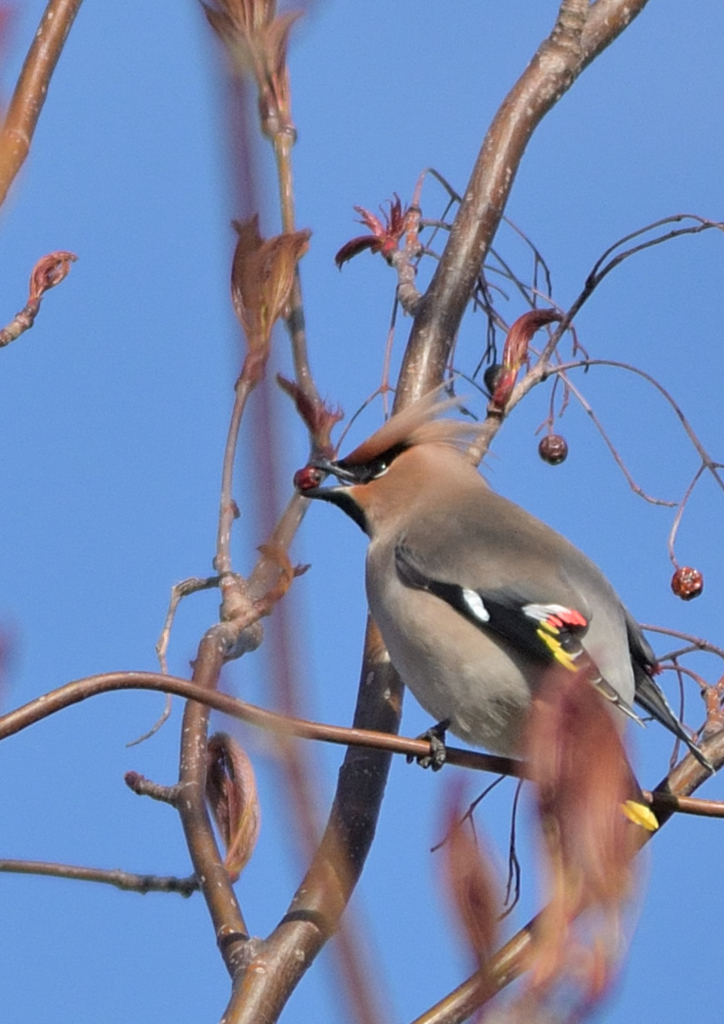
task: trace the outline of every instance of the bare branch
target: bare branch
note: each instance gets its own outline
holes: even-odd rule
[[[35,129],[44,103],[51,78],[71,27],[83,0],[49,0],[23,66],[0,133],[0,206],[4,202],[10,187],[28,154]]]
[[[47,862],[9,859],[0,859],[0,872],[9,873],[39,875],[106,884],[125,891],[136,892],[142,895],[152,892],[176,893],[187,899],[199,888],[194,874],[185,878],[132,873],[119,869],[102,869]]]
[[[191,701],[195,701],[246,723],[278,734],[410,756],[414,758],[423,757],[432,753],[428,740],[403,738],[389,732],[370,729],[364,723],[366,710],[363,706],[357,711],[354,727],[327,725],[276,713],[215,690],[206,690],[197,683],[174,676],[148,672],[118,672],[91,676],[65,684],[0,717],[0,741],[18,733],[57,712],[100,694],[125,690],[144,690],[172,693]],[[481,752],[446,746],[447,762],[454,765],[519,777],[523,771],[522,764],[509,758],[485,754]],[[394,695],[386,694],[386,699],[392,702]]]
[[[577,399],[585,411],[592,420],[617,464],[621,470],[630,488],[646,502],[656,505],[670,507],[676,507],[676,502],[650,496],[636,483],[620,455],[591,406],[578,389],[572,383],[565,374],[560,374],[565,380],[567,386]]]
[[[186,705],[183,718],[177,806],[195,873],[211,916],[217,943],[229,973],[233,976],[249,934],[213,831],[206,804],[207,743],[209,707],[190,700]],[[193,681],[205,690],[212,691],[216,688],[226,651],[215,626],[202,638],[194,665]]]
[[[668,812],[675,812],[687,815],[720,818],[724,817],[724,802],[669,794],[662,792],[651,792],[643,790],[643,796],[650,804],[658,819],[661,809],[665,809]]]
[[[586,279],[584,287],[568,311],[569,322],[577,314],[606,276],[614,269],[631,256],[676,238],[697,234],[712,229],[724,231],[724,223],[712,221],[693,214],[676,214],[651,223],[621,238],[606,250],[597,261]],[[655,236],[620,252],[615,252],[628,242],[664,226],[693,219],[694,224],[683,228],[673,229]]]
[[[706,470],[708,466],[703,461],[696,472],[679,504],[670,532],[667,545],[670,559],[674,567],[678,569],[678,563],[675,554],[675,546],[678,530],[685,510],[689,500],[698,481]]]
[[[580,72],[603,50],[645,6],[646,0],[599,0],[590,7],[588,0],[566,0],[561,4],[556,24],[502,104],[486,136],[452,229],[449,241],[416,316],[403,365],[404,390],[416,398],[440,382],[453,343],[476,280],[496,232],[524,151],[537,125],[573,83]]]
[[[331,813],[322,842],[285,916],[260,950],[260,962],[265,965],[265,971],[254,971],[252,962],[242,984],[235,988],[224,1019],[235,1024],[272,1024],[311,962],[337,928],[343,911],[361,874],[373,838],[390,763],[389,753],[350,749],[345,756]],[[399,727],[402,697],[400,685],[375,627],[369,621],[354,727],[361,728],[371,725],[395,733]],[[385,743],[399,741],[395,735],[388,735]]]
[[[131,791],[140,796],[146,796],[157,801],[176,806],[178,801],[179,793],[179,785],[168,786],[153,782],[136,771],[127,771],[124,776],[124,781]]]
[[[641,624],[641,629],[647,632],[652,632],[669,636],[682,640],[689,644],[691,650],[698,650],[713,654],[724,660],[724,648],[719,647],[699,637],[666,627],[649,624]],[[663,659],[673,658],[678,654],[689,652],[675,652],[663,656]]]
[[[668,390],[651,375],[634,365],[614,360],[598,359],[586,359],[574,364],[566,364],[556,367],[543,367],[541,358],[539,364],[519,383],[509,404],[509,408],[519,400],[540,379],[544,379],[551,374],[565,372],[571,369],[592,366],[608,366],[625,370],[641,377],[653,386],[665,399],[673,410],[702,461],[720,487],[724,492],[724,480],[719,472],[720,466],[709,454],[678,404]],[[525,387],[529,377],[534,379]]]

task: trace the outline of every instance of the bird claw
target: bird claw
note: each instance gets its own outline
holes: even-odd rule
[[[406,759],[408,764],[415,760],[419,766],[426,769],[431,767],[433,771],[439,771],[445,763],[446,757],[445,735],[450,723],[449,718],[439,722],[416,738],[428,741],[430,745],[430,750],[429,754],[417,756],[408,755]]]

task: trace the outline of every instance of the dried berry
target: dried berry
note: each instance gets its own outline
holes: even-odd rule
[[[538,450],[541,459],[551,465],[558,465],[566,460],[568,453],[568,444],[562,436],[555,434],[548,434],[540,441]]]
[[[323,474],[318,468],[308,465],[294,473],[293,484],[299,491],[303,492],[318,487],[322,482],[323,478]]]
[[[690,600],[700,595],[703,589],[703,576],[698,570],[685,566],[677,569],[674,574],[671,581],[671,587],[674,594],[683,600]]]

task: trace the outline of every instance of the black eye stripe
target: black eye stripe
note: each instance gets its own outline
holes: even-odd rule
[[[360,484],[370,482],[382,476],[389,468],[392,463],[409,445],[399,444],[390,448],[375,458],[363,465],[348,466],[343,459],[337,464],[340,468],[354,476],[356,482]]]

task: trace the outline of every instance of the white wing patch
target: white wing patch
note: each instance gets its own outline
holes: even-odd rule
[[[570,614],[570,609],[558,604],[549,604],[545,605],[539,604],[529,604],[522,607],[522,612],[527,616],[541,622],[545,621],[552,615]]]
[[[488,622],[490,619],[490,615],[483,602],[479,594],[474,590],[463,588],[462,595],[466,605],[473,616],[481,622]]]

